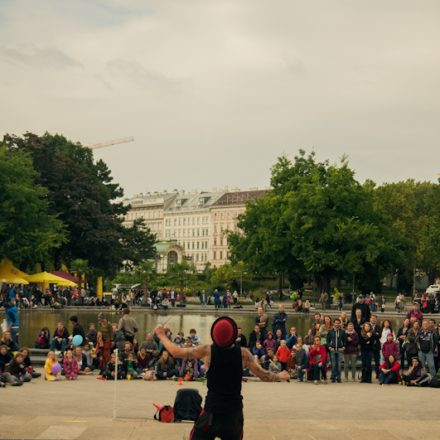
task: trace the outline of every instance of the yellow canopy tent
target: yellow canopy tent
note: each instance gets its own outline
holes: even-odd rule
[[[38,274],[29,275],[25,278],[31,283],[56,284],[63,286],[75,287],[77,284],[71,281],[53,274],[46,272],[36,273]]]
[[[28,275],[17,268],[13,265],[11,261],[5,258],[0,263],[0,281],[3,281],[7,283],[16,284],[28,284],[26,278]]]

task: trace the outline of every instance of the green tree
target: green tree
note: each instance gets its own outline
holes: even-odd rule
[[[53,253],[53,259],[58,267],[63,262],[69,263],[75,259],[86,259],[97,274],[114,274],[124,259],[132,259],[138,261],[139,255],[127,255],[135,250],[133,243],[142,242],[143,259],[148,257],[138,224],[127,231],[122,225],[122,219],[128,208],[119,201],[123,195],[121,187],[114,182],[109,169],[102,160],[94,161],[92,150],[70,141],[60,135],[51,135],[47,133],[42,136],[27,132],[23,137],[8,135],[4,136],[4,142],[11,151],[22,151],[31,155],[35,169],[39,174],[37,182],[48,189],[47,196],[51,212],[58,215],[66,226],[68,240]],[[152,242],[149,236],[146,241]]]
[[[75,273],[76,273],[79,281],[78,283],[80,289],[82,286],[83,276],[85,280],[85,278],[90,272],[90,268],[88,260],[78,258],[78,259],[73,260],[71,263],[70,270]]]
[[[330,283],[332,279],[339,278],[351,279],[365,270],[369,266],[378,266],[389,267],[393,263],[389,260],[391,243],[383,232],[386,228],[383,217],[374,207],[373,189],[356,181],[353,170],[349,168],[346,158],[342,158],[340,164],[331,164],[327,161],[317,162],[314,153],[307,155],[302,149],[293,162],[282,156],[272,169],[271,183],[273,191],[264,198],[249,206],[239,222],[239,227],[243,230],[243,234],[231,235],[230,240],[234,257],[242,260],[255,270],[268,270],[277,274],[286,273],[293,288],[300,287],[304,279],[311,277],[315,280],[319,288],[330,292]]]
[[[385,184],[377,188],[375,194],[377,207],[391,226],[394,236],[399,238],[404,244],[401,257],[396,265],[398,276],[398,288],[409,291],[413,284],[413,276],[417,268],[428,274],[429,282],[433,283],[440,269],[440,214],[439,210],[440,190],[438,183],[424,182],[417,182],[411,179],[405,181]]]
[[[23,267],[29,267],[34,266],[36,262],[43,262],[48,260],[52,251],[62,246],[65,241],[65,233],[62,222],[56,216],[49,213],[49,208],[46,189],[37,183],[38,176],[33,167],[31,158],[25,153],[20,151],[8,151],[5,146],[0,148],[0,256],[7,257]]]
[[[181,289],[183,289],[192,283],[196,278],[197,271],[194,265],[189,263],[186,261],[172,263],[168,268],[167,273],[167,278],[173,285],[177,286]]]
[[[235,264],[227,263],[215,269],[212,274],[210,280],[213,287],[218,288],[231,288],[235,290],[240,291],[243,281],[243,276],[245,279],[245,281],[249,280],[249,276],[247,268],[243,262],[239,262]]]
[[[156,236],[150,232],[150,230],[145,226],[144,219],[141,218],[134,220],[132,226],[125,228],[121,241],[126,268],[130,269],[137,266],[140,266],[143,261],[154,258],[156,254],[155,244],[156,242]]]

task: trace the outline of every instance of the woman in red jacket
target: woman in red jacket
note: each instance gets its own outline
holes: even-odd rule
[[[321,344],[321,339],[319,336],[315,336],[314,340],[314,344],[310,347],[309,356],[309,371],[312,375],[312,380],[313,378],[315,384],[320,383],[320,377],[325,384],[326,382],[326,368],[327,354],[325,346]]]
[[[385,385],[400,382],[401,378],[400,377],[400,365],[393,355],[389,355],[386,359],[384,363],[379,366],[380,372],[380,376],[379,381],[380,385]]]

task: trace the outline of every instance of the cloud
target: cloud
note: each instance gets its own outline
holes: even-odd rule
[[[46,47],[41,49],[31,46],[20,48],[19,49],[2,46],[0,46],[0,57],[8,62],[32,68],[64,69],[69,68],[82,68],[82,65],[71,57],[67,55],[57,48]]]
[[[147,189],[237,186],[267,186],[271,166],[278,155],[285,152],[293,155],[300,147],[315,148],[319,158],[336,160],[346,152],[360,179],[369,177],[381,182],[409,177],[435,179],[440,158],[438,140],[440,62],[437,55],[440,36],[437,20],[440,4],[432,0],[423,1],[423,7],[408,0],[357,2],[317,0],[309,2],[282,0],[276,4],[261,0],[76,0],[40,0],[38,9],[31,0],[0,1],[0,68],[2,72],[0,111],[0,131],[22,133],[28,130],[62,132],[73,139],[89,143],[133,135],[137,141],[127,146],[117,146],[97,151],[97,156],[105,160],[129,194]]]

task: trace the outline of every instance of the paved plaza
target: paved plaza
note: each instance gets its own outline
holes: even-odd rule
[[[438,440],[440,436],[440,395],[438,389],[413,389],[401,386],[385,386],[351,383],[320,385],[292,383],[266,383],[250,381],[243,384],[245,423],[245,438],[270,440],[324,440],[328,439],[347,440],[381,439],[394,440]],[[98,381],[95,376],[87,376],[73,382],[48,383],[38,379],[19,388],[8,387],[0,390],[0,439],[58,439],[62,440],[89,439],[143,440],[150,439],[187,439],[192,425],[188,423],[174,424],[163,424],[153,420],[154,409],[151,403],[172,404],[179,386],[175,381],[164,382],[120,381],[117,386],[117,417],[113,420],[114,383]],[[206,385],[199,383],[183,384],[183,387],[197,388],[204,397],[206,392]]]

